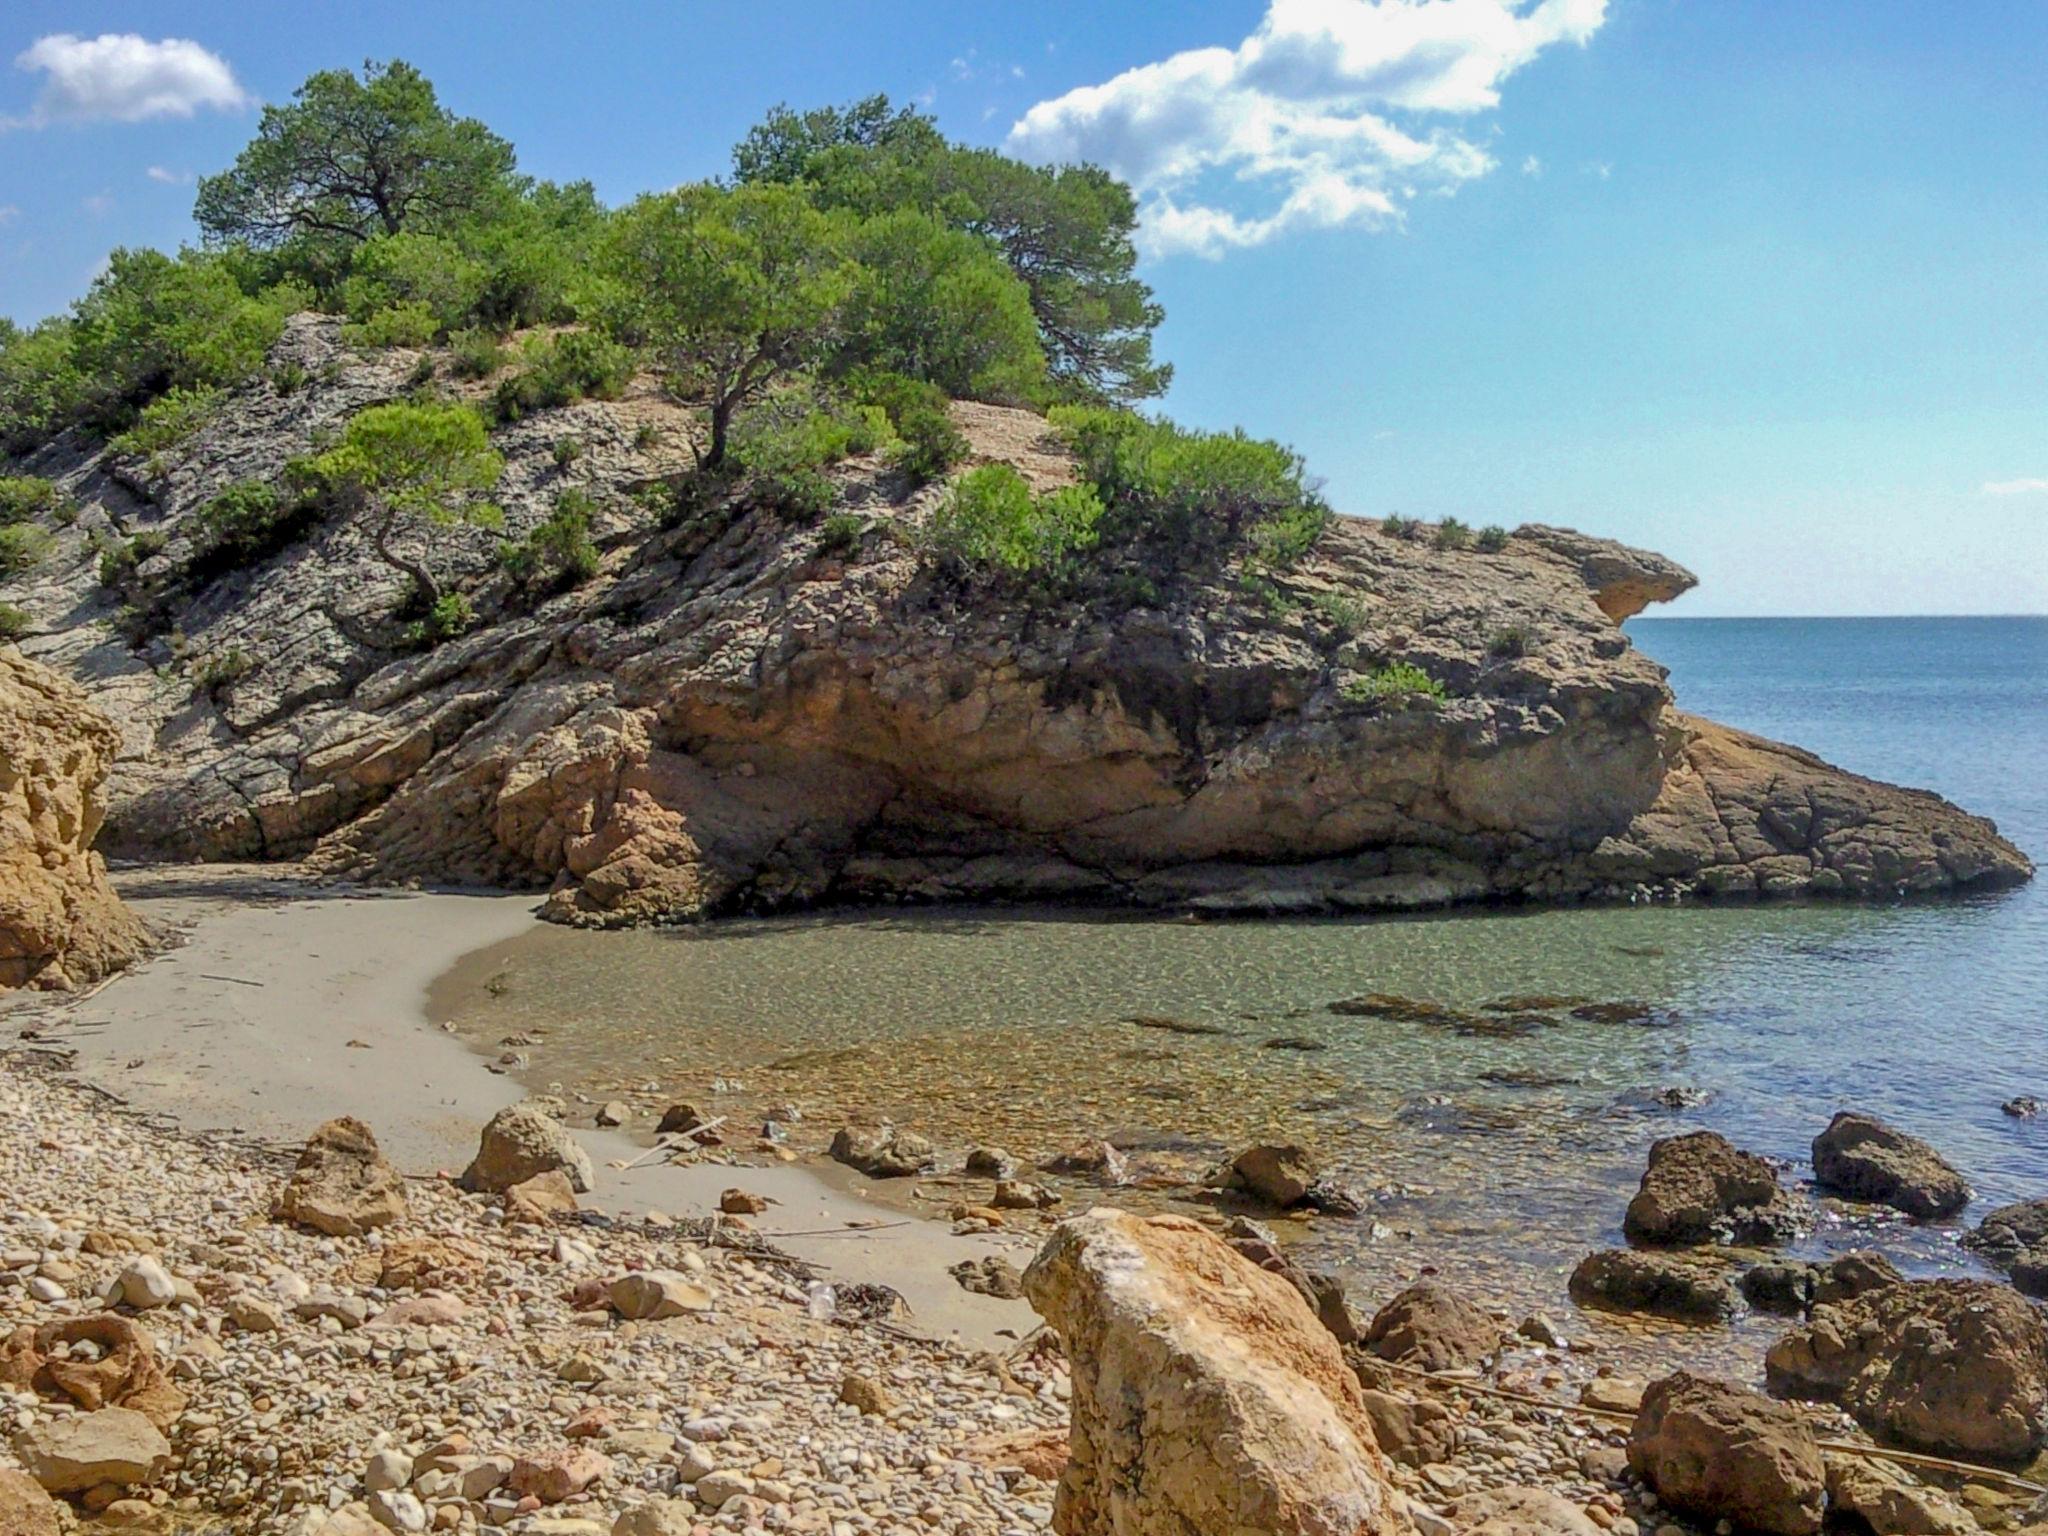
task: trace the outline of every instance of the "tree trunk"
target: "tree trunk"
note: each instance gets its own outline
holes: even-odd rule
[[[727,450],[730,423],[735,402],[729,399],[715,399],[709,409],[710,445],[701,463],[703,468],[715,469],[723,464]]]
[[[438,603],[442,595],[441,588],[431,572],[423,563],[411,559],[397,552],[390,543],[396,520],[396,509],[386,504],[374,536],[376,552],[387,564],[411,578],[429,611]]]

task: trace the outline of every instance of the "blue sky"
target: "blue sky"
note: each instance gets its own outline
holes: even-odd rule
[[[953,136],[1033,154],[1099,157],[1138,183],[1147,208],[1145,272],[1169,310],[1162,345],[1179,370],[1167,409],[1197,425],[1241,424],[1301,447],[1343,511],[1562,522],[1663,550],[1703,578],[1672,613],[2048,612],[2048,6],[2032,0],[1474,0],[1136,4],[544,4],[27,4],[0,16],[0,311],[26,321],[65,306],[113,246],[188,239],[192,178],[226,164],[254,128],[256,100],[284,98],[310,70],[400,55],[428,72],[449,104],[512,138],[532,174],[593,180],[607,200],[725,170],[730,144],[771,105],[836,102],[875,90],[926,103]]]

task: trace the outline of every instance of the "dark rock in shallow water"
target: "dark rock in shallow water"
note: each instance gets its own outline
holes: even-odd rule
[[[1803,1317],[1812,1305],[1817,1279],[1817,1265],[1800,1262],[1772,1262],[1750,1268],[1741,1275],[1738,1283],[1742,1296],[1756,1310],[1782,1316]]]
[[[1479,1080],[1499,1086],[1526,1089],[1545,1089],[1579,1085],[1583,1081],[1578,1077],[1552,1073],[1536,1069],[1489,1069],[1478,1073]]]
[[[1822,1188],[1857,1199],[1884,1204],[1923,1220],[1953,1215],[1969,1202],[1972,1193],[1961,1175],[1928,1144],[1869,1115],[1841,1111],[1813,1142],[1812,1153],[1816,1180]]]
[[[1638,1312],[1690,1321],[1715,1322],[1728,1320],[1740,1309],[1736,1291],[1725,1272],[1699,1261],[1677,1256],[1610,1248],[1588,1255],[1575,1269],[1568,1284],[1572,1298],[1581,1305],[1626,1312]]]
[[[1571,1009],[1570,1016],[1583,1021],[1602,1024],[1646,1024],[1658,1021],[1660,1016],[1650,1003],[1635,1000],[1583,1003]]]
[[[1551,994],[1518,994],[1495,999],[1480,1005],[1481,1011],[1499,1014],[1552,1013],[1568,1010],[1585,1004],[1591,1000],[1582,996]]]
[[[1779,1186],[1776,1169],[1766,1159],[1737,1149],[1717,1132],[1701,1131],[1660,1140],[1651,1147],[1648,1167],[1624,1218],[1624,1232],[1635,1241],[1662,1244],[1740,1243],[1744,1245],[1775,1244],[1790,1240],[1804,1226],[1804,1213],[1790,1194]]]
[[[1671,1111],[1680,1111],[1702,1107],[1712,1101],[1714,1094],[1709,1090],[1680,1086],[1669,1086],[1650,1090],[1633,1090],[1623,1096],[1620,1102],[1646,1108]]]
[[[1501,1347],[1502,1330],[1485,1311],[1457,1291],[1436,1282],[1423,1282],[1403,1290],[1375,1315],[1360,1341],[1365,1350],[1380,1359],[1433,1372],[1480,1365]]]
[[[1268,1050],[1280,1050],[1305,1053],[1317,1053],[1329,1049],[1325,1042],[1306,1037],[1284,1036],[1269,1039],[1263,1042],[1261,1048]]]
[[[1850,1300],[1885,1286],[1904,1283],[1904,1276],[1890,1260],[1876,1250],[1856,1250],[1838,1256],[1820,1267],[1816,1280],[1814,1300],[1816,1305],[1827,1305]]]
[[[1232,1033],[1227,1028],[1209,1022],[1188,1020],[1167,1016],[1140,1015],[1131,1017],[1124,1021],[1139,1028],[1187,1036],[1223,1036]]]
[[[2040,1112],[2040,1104],[2038,1099],[2030,1095],[2022,1095],[2006,1101],[2001,1106],[2002,1112],[2011,1118],[2024,1119],[2035,1118]]]
[[[2038,1199],[1999,1207],[1985,1216],[1978,1227],[1961,1238],[1960,1245],[1988,1263],[2006,1271],[2018,1289],[2031,1296],[2048,1297],[2048,1199]]]
[[[1335,1001],[1327,1005],[1328,1011],[1339,1016],[1376,1018],[1396,1022],[1452,1026],[1469,1017],[1464,1011],[1443,1004],[1388,994],[1368,994],[1362,996]]]

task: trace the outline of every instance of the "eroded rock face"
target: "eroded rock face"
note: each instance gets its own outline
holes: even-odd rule
[[[92,982],[132,961],[146,947],[147,934],[110,888],[102,859],[92,848],[105,814],[105,784],[120,743],[119,734],[76,685],[0,643],[0,988],[28,986],[61,990]]]
[[[1834,1306],[1817,1306],[1811,1323],[1784,1336],[1766,1354],[1769,1390],[1782,1396],[1837,1402],[1878,1438],[1941,1455],[2017,1462],[2042,1447],[2048,1414],[2048,1320],[2010,1287],[1987,1281],[1933,1280],[1886,1285]]]
[[[496,495],[515,539],[544,520],[565,480],[551,447],[566,434],[585,445],[567,480],[595,495],[604,570],[586,586],[535,605],[495,565],[495,534],[441,529],[434,556],[477,603],[478,630],[426,654],[409,653],[395,615],[403,579],[375,559],[362,516],[341,513],[262,569],[226,574],[180,596],[174,616],[186,647],[109,635],[119,598],[97,587],[90,536],[151,530],[168,538],[141,575],[162,578],[189,555],[193,512],[233,480],[268,477],[359,408],[405,391],[406,362],[343,348],[333,321],[300,316],[279,345],[310,379],[287,398],[260,381],[159,462],[117,463],[58,444],[27,467],[60,479],[84,510],[37,574],[0,587],[44,628],[37,651],[84,678],[125,735],[110,831],[126,853],[215,859],[303,855],[352,876],[550,888],[549,915],[597,925],[856,899],[1078,898],[1249,912],[1412,907],[1504,897],[1617,899],[1652,892],[1879,895],[2018,881],[2031,866],[1986,823],[1927,796],[1854,778],[1801,753],[1676,714],[1660,668],[1632,648],[1617,621],[1693,581],[1663,558],[1565,530],[1525,526],[1499,552],[1437,550],[1343,519],[1288,579],[1304,602],[1277,614],[1244,594],[1230,569],[1161,574],[1157,599],[1064,602],[956,587],[911,548],[944,488],[907,489],[876,460],[835,469],[847,505],[874,525],[850,552],[824,547],[819,527],[733,504],[665,522],[628,493],[687,467],[690,422],[653,388],[536,414],[493,435],[508,468]],[[955,414],[981,454],[1019,461],[1039,485],[1070,473],[1060,447],[1026,414],[963,404]],[[1450,695],[1436,710],[1363,702],[1346,691],[1362,671],[1396,660],[1425,668]],[[240,676],[207,691],[191,668],[232,653]],[[642,447],[641,424],[661,426],[667,446]]]
[[[1827,1503],[1827,1471],[1813,1433],[1795,1410],[1743,1388],[1678,1372],[1649,1386],[1628,1441],[1628,1464],[1667,1505],[1712,1521],[1726,1519],[1738,1527],[1785,1536],[1812,1536],[1820,1530]]]
[[[1962,1209],[1972,1197],[1965,1179],[1927,1143],[1869,1115],[1840,1111],[1812,1144],[1812,1154],[1816,1180],[1825,1189],[1862,1200],[1885,1204],[1922,1219],[1942,1218]]]
[[[1405,1530],[1400,1501],[1388,1483],[1361,1390],[1336,1345],[1289,1283],[1254,1266],[1193,1220],[1098,1209],[1061,1224],[1025,1274],[1029,1299],[1065,1341],[1073,1372],[1071,1456],[1055,1497],[1053,1528],[1063,1536],[1182,1536],[1195,1531],[1228,1531],[1247,1536],[1376,1536]]]
[[[1803,1221],[1798,1203],[1779,1185],[1776,1171],[1767,1159],[1739,1150],[1715,1132],[1701,1131],[1657,1141],[1651,1148],[1648,1167],[1624,1218],[1624,1231],[1633,1240],[1661,1244],[1737,1243],[1747,1245],[1782,1243],[1796,1234]]]

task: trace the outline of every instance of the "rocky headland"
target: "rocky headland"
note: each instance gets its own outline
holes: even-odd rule
[[[195,556],[199,512],[231,485],[269,481],[366,406],[406,396],[433,355],[346,347],[331,318],[290,320],[270,367],[183,441],[141,460],[65,436],[21,466],[56,483],[71,510],[46,561],[0,585],[27,620],[23,651],[76,679],[120,731],[102,848],[148,860],[306,859],[338,876],[547,890],[546,916],[605,925],[839,901],[1036,898],[1254,912],[1404,908],[1471,901],[1834,895],[1856,897],[1992,888],[2028,878],[2032,866],[1988,823],[1937,798],[1842,773],[1809,754],[1686,715],[1619,623],[1694,584],[1672,561],[1568,530],[1525,525],[1494,550],[1448,547],[1340,517],[1285,578],[1255,580],[1226,563],[1133,578],[1087,602],[955,579],[920,553],[919,531],[947,492],[860,457],[834,468],[838,514],[801,519],[735,496],[689,505],[692,417],[644,377],[619,398],[541,410],[496,431],[506,538],[530,533],[567,487],[595,498],[596,579],[537,600],[501,567],[497,532],[435,529],[436,557],[475,603],[475,627],[424,651],[401,620],[406,577],[377,556],[371,515],[333,510],[255,563],[227,571]],[[977,462],[1012,463],[1038,488],[1072,477],[1069,454],[1039,416],[964,403],[954,409]],[[1388,666],[1417,667],[1442,700],[1379,697],[1359,681]]]

